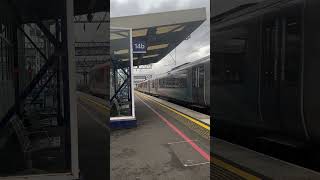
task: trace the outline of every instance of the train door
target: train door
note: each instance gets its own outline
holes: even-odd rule
[[[203,104],[204,96],[204,68],[203,63],[202,65],[193,67],[192,70],[192,92],[193,102],[196,104]]]
[[[279,105],[278,101],[279,97],[278,75],[278,66],[280,55],[279,51],[280,41],[280,30],[279,32],[280,23],[278,18],[271,18],[269,19],[264,19],[262,26],[262,37],[261,42],[262,50],[261,52],[262,54],[260,72],[260,108],[262,119],[270,125],[270,127],[275,127],[280,128],[281,124],[280,125],[278,117],[279,111]]]
[[[158,90],[158,86],[159,84],[158,79],[156,79],[154,80],[155,86],[155,94],[157,94]]]
[[[280,116],[286,128],[295,135],[299,137],[303,137],[303,133],[305,133],[305,125],[302,118],[300,109],[301,105],[300,96],[301,98],[300,91],[301,70],[302,56],[302,23],[300,13],[298,8],[285,15],[282,19],[282,31],[283,35],[282,42],[282,52],[279,75],[280,81],[280,97],[279,104],[281,111]]]
[[[300,95],[299,93],[301,69],[301,52],[302,34],[301,19],[296,11],[292,10],[292,13],[288,12],[279,16],[264,21],[262,28],[262,51],[260,91],[262,119],[272,124],[272,127],[277,127],[291,134],[299,136],[303,133],[300,109]]]

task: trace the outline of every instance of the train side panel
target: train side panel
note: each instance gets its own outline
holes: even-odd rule
[[[319,59],[320,55],[320,48],[319,44],[320,34],[319,18],[320,0],[307,0],[306,3],[304,22],[305,29],[304,36],[304,46],[305,44],[304,53],[304,74],[302,84],[304,85],[304,89],[302,89],[303,96],[302,99],[304,105],[302,109],[304,113],[304,118],[309,137],[311,140],[320,144],[320,130],[319,132],[320,123],[319,119],[320,115],[320,97],[319,99],[320,86],[319,81],[320,83],[320,63]]]
[[[188,78],[191,72],[187,69],[185,69],[161,78],[159,78],[158,83],[159,81],[159,86],[157,91],[157,95],[181,101],[188,102],[192,102],[191,89],[191,85],[190,78]]]
[[[289,3],[277,4],[265,10],[264,14],[254,15],[250,14],[244,18],[239,18],[235,17],[229,22],[217,23],[215,27],[220,27],[213,30],[213,38],[215,42],[213,46],[213,77],[212,100],[214,101],[212,110],[218,125],[221,122],[233,125],[249,127],[257,129],[262,133],[265,129],[269,133],[287,137],[298,140],[305,140],[308,136],[308,132],[312,131],[311,136],[319,136],[312,127],[317,127],[320,123],[316,123],[315,118],[318,111],[313,107],[317,107],[315,101],[314,80],[316,70],[319,66],[313,55],[317,50],[318,36],[314,37],[314,34],[319,35],[319,28],[315,30],[311,26],[317,22],[310,19],[314,19],[317,10],[306,13],[308,8],[313,8],[312,4],[319,8],[319,3],[311,0],[307,2],[307,6],[301,1],[292,1]],[[303,102],[308,102],[307,106],[303,107]],[[306,23],[310,26],[303,26],[302,23]],[[307,32],[303,32],[305,27],[308,28]],[[305,43],[308,48],[302,48]],[[308,38],[303,42],[304,36]],[[305,53],[304,60],[302,58]]]

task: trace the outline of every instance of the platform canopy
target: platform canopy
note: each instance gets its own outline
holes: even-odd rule
[[[23,23],[32,22],[38,20],[42,20],[55,19],[63,14],[63,11],[66,0],[10,0],[15,7],[19,14],[22,18]],[[74,15],[79,15],[90,14],[98,12],[102,12],[109,11],[109,1],[105,0],[74,0]]]
[[[110,23],[112,28],[113,27],[132,28],[132,34],[133,42],[144,42],[146,45],[146,53],[139,54],[137,53],[133,55],[133,62],[135,66],[140,65],[144,65],[158,62],[160,60],[176,47],[184,40],[188,38],[192,32],[200,26],[206,19],[206,12],[205,8],[196,8],[198,9],[193,9],[174,11],[157,13],[129,16],[117,17],[111,18]],[[111,51],[119,57],[123,54],[127,53],[129,49],[123,49],[121,45],[124,37],[121,33],[116,34],[111,34],[110,41],[111,39]]]

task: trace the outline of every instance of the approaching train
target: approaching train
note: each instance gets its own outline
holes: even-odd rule
[[[212,112],[215,122],[215,132],[228,129],[232,132],[239,128],[243,132],[255,132],[257,137],[278,143],[295,145],[306,144],[314,146],[320,144],[320,44],[320,14],[320,0],[268,0],[260,3],[244,5],[211,18],[211,36],[213,55],[212,59],[211,92]]]
[[[136,89],[142,92],[157,96],[163,97],[184,103],[195,105],[193,106],[210,107],[210,56],[201,59],[193,62],[183,64],[174,68],[170,71],[163,75],[156,78],[150,79],[145,81],[138,84]]]

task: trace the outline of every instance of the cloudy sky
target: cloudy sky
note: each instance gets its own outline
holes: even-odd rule
[[[133,73],[147,73],[154,74],[155,70],[158,74],[164,73],[171,69],[174,66],[172,57],[174,58],[176,54],[176,65],[182,64],[186,62],[197,60],[210,54],[210,23],[209,19],[210,15],[210,0],[110,0],[110,14],[111,18],[114,17],[142,14],[170,11],[188,9],[206,7],[207,13],[207,20],[196,30],[191,34],[191,38],[182,42],[177,48],[170,53],[172,55],[168,55],[159,62],[154,64],[151,70],[142,70],[136,71]]]

